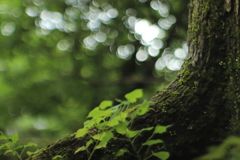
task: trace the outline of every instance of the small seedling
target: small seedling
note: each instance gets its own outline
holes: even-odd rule
[[[25,145],[17,145],[18,139],[19,141],[19,137],[18,133],[12,134],[14,135],[6,136],[2,133],[0,130],[0,155],[3,154],[5,155],[9,153],[16,157],[20,160],[22,160],[22,156],[25,151],[27,147],[37,146],[37,144],[32,142],[29,142]],[[25,152],[29,155],[30,155],[33,153],[29,151]],[[2,140],[3,142],[2,144],[1,142]]]

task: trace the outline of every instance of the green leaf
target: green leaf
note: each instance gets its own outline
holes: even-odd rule
[[[155,133],[161,133],[159,134],[166,132],[167,127],[165,126],[156,126],[154,132]]]
[[[121,106],[126,106],[130,104],[132,102],[126,101],[122,101],[121,104]]]
[[[141,132],[139,131],[131,131],[127,129],[126,128],[127,131],[126,136],[129,138],[133,138],[134,137],[139,133]]]
[[[149,131],[153,129],[155,127],[147,127],[149,128],[145,128],[141,129],[141,133],[143,131]]]
[[[92,126],[98,125],[101,121],[105,119],[104,117],[97,117],[95,118],[90,119],[92,120],[88,120],[84,122],[84,127],[89,128],[94,127]]]
[[[163,141],[159,139],[155,140],[149,140],[146,142],[142,144],[144,145],[148,145],[149,146],[160,143],[163,143]]]
[[[16,150],[21,148],[25,148],[24,147],[23,145],[17,145],[19,146],[14,146],[15,151]]]
[[[86,150],[93,142],[93,140],[91,138],[88,142],[87,140],[86,147],[85,146]]]
[[[170,156],[168,152],[156,152],[158,153],[153,153],[154,156],[160,158],[162,160],[167,160],[169,157]]]
[[[112,139],[114,136],[112,132],[110,131],[106,132],[104,132],[106,133],[102,136],[101,141],[95,148],[95,149],[99,149],[107,146],[108,143],[110,139]]]
[[[112,103],[114,102],[105,100],[104,102],[103,100],[99,106],[100,109],[103,110],[107,108],[108,107],[112,106]]]
[[[124,155],[124,153],[129,152],[127,149],[120,149],[116,154],[117,157],[120,156]]]
[[[127,130],[126,131],[127,125],[127,123],[125,122],[123,123],[122,123],[114,127],[117,133],[124,135],[126,134]]]
[[[12,153],[14,155],[17,153],[13,150],[11,149],[7,150],[4,152],[4,156],[5,155],[8,153]]]
[[[134,103],[137,101],[137,98],[141,98],[143,96],[142,89],[137,89],[125,95],[125,97],[129,102]]]
[[[116,97],[115,101],[121,103],[123,101],[121,99],[117,99]]]
[[[38,148],[37,150],[33,152],[29,151],[26,152],[28,156],[32,156],[30,155],[35,154],[40,151],[39,150]]]
[[[136,114],[139,115],[144,115],[148,110],[150,102],[145,101],[145,103],[144,101],[136,111]]]
[[[59,158],[64,158],[60,155],[57,155],[53,157],[52,160],[57,160]]]
[[[87,149],[93,142],[93,140],[91,138],[86,144],[86,146],[79,147],[74,153],[75,154],[81,151],[83,151]]]
[[[82,129],[78,129],[75,136],[76,138],[85,136],[88,132],[88,129],[86,128],[80,128]]]
[[[102,133],[97,134],[92,137],[94,139],[101,141],[104,136],[105,136],[106,132],[102,132]]]
[[[119,124],[119,116],[118,116],[114,118],[109,120],[106,125],[110,127],[111,127],[115,126]]]
[[[9,141],[10,139],[13,144],[15,144],[19,139],[18,133],[14,133],[14,134],[9,136]]]
[[[2,133],[4,132],[0,131],[0,140],[6,140],[8,138]]]
[[[86,149],[86,147],[84,146],[80,147],[73,153],[75,154],[81,151],[87,150]]]
[[[96,118],[99,117],[107,117],[111,116],[112,112],[111,113],[111,109],[105,110],[103,111],[98,108],[100,107],[97,107],[95,108],[91,111],[87,117],[89,118],[90,117]]]
[[[107,127],[108,126],[112,127],[117,125],[122,122],[126,122],[126,118],[128,115],[128,113],[124,112],[120,112],[116,114],[113,114],[110,119],[107,123]]]
[[[25,145],[24,146],[24,147],[35,146],[37,146],[37,144],[33,142],[29,142]]]

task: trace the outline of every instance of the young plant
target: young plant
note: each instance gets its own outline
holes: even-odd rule
[[[13,155],[14,156],[15,156],[20,160],[22,160],[22,156],[27,147],[36,146],[37,146],[37,144],[32,142],[29,142],[25,145],[17,145],[17,143],[19,139],[18,133],[12,134],[14,135],[6,136],[4,135],[3,132],[0,131],[0,142],[1,142],[2,140],[3,142],[2,144],[0,143],[0,151],[0,155],[3,154],[4,154],[4,155],[9,153]],[[28,151],[27,150],[27,154],[30,155],[33,153]]]
[[[150,152],[149,150],[151,146],[156,144],[163,143],[163,141],[159,139],[152,139],[153,135],[165,132],[167,127],[163,126],[150,127],[139,130],[131,130],[131,125],[134,119],[138,116],[144,115],[149,109],[150,102],[145,101],[139,105],[134,105],[137,101],[137,99],[141,98],[143,94],[141,89],[137,89],[125,95],[126,101],[116,100],[121,103],[115,106],[112,106],[112,101],[103,101],[99,106],[95,108],[90,112],[88,116],[89,120],[84,123],[84,128],[79,129],[76,134],[76,138],[86,136],[84,135],[88,134],[92,137],[86,144],[86,145],[79,148],[75,151],[75,154],[81,151],[86,151],[89,155],[88,160],[92,160],[91,159],[95,151],[95,150],[106,147],[108,143],[112,138],[117,138],[113,136],[116,133],[123,135],[125,137],[125,141],[129,142],[130,146],[131,146],[134,153],[130,153],[127,149],[121,149],[117,152],[115,156],[117,157],[121,156],[126,153],[133,155],[140,160],[147,160],[153,156],[158,158],[162,160],[166,160],[169,156],[169,152]],[[152,131],[152,135],[148,139],[139,149],[134,142],[144,131]],[[147,146],[146,152],[143,157],[140,154],[141,148]],[[89,148],[93,143],[94,145],[93,149],[89,152]],[[90,133],[94,130],[96,130],[97,134]]]

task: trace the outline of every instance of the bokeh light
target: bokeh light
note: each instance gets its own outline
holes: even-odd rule
[[[5,22],[1,24],[1,31],[2,35],[7,36],[8,36],[12,35],[16,28],[16,26],[14,22]]]

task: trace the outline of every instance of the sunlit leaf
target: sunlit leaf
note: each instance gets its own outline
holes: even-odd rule
[[[125,122],[123,123],[122,123],[116,126],[115,127],[116,132],[120,134],[124,134],[125,135],[127,131],[126,129],[127,127],[127,123]]]
[[[137,110],[136,113],[138,115],[144,115],[148,110],[150,102],[144,101],[146,102],[143,102]]]
[[[88,142],[87,140],[86,147],[85,146],[86,150],[93,142],[93,140],[91,138]]]
[[[169,157],[170,156],[168,152],[156,152],[158,153],[153,153],[154,156],[160,158],[162,160],[167,160]]]
[[[86,149],[86,147],[84,146],[82,146],[78,148],[74,153],[75,154],[81,151],[87,150]]]
[[[57,160],[59,158],[64,158],[60,155],[57,155],[53,157],[52,160]]]
[[[114,102],[110,101],[105,100],[104,102],[103,100],[99,106],[100,107],[98,108],[103,110],[107,108],[108,107],[112,106],[112,103]]]
[[[102,136],[101,141],[95,148],[95,149],[99,149],[107,146],[107,145],[110,139],[111,140],[112,139],[114,135],[113,134],[111,131],[107,131],[109,132],[104,132],[106,133]]]
[[[95,108],[89,113],[88,118],[91,117],[95,118],[98,117],[107,117],[111,116],[112,113],[110,109],[109,110],[105,110],[103,111],[98,108],[100,107],[97,107]]]
[[[160,143],[163,143],[163,141],[159,139],[155,140],[149,140],[146,142],[142,144],[144,145],[148,145],[149,146]]]
[[[107,125],[107,126],[111,127],[115,126],[119,124],[119,116],[116,117],[110,120],[106,123]]]
[[[137,89],[125,95],[125,97],[129,102],[134,103],[138,100],[137,99],[142,97],[143,96],[142,89]]]
[[[133,131],[126,129],[127,131],[126,135],[128,138],[132,138],[136,136],[140,131]]]
[[[93,139],[100,140],[101,142],[102,138],[106,135],[106,132],[102,132],[102,133],[97,134],[92,137]]]
[[[155,127],[149,127],[141,129],[141,131],[149,131],[153,129]]]
[[[126,121],[126,117],[128,116],[128,113],[124,112],[117,112],[115,113],[111,116],[109,120],[106,124],[107,126],[112,127],[118,125],[118,124]]]
[[[76,138],[85,136],[88,132],[88,129],[86,128],[80,128],[82,129],[78,129],[75,136]]]
[[[129,152],[127,149],[120,149],[116,154],[117,157],[120,156],[124,155],[124,153]]]
[[[167,127],[166,126],[162,126],[158,125],[160,126],[156,126],[154,132],[155,133],[162,133],[166,132]]]

